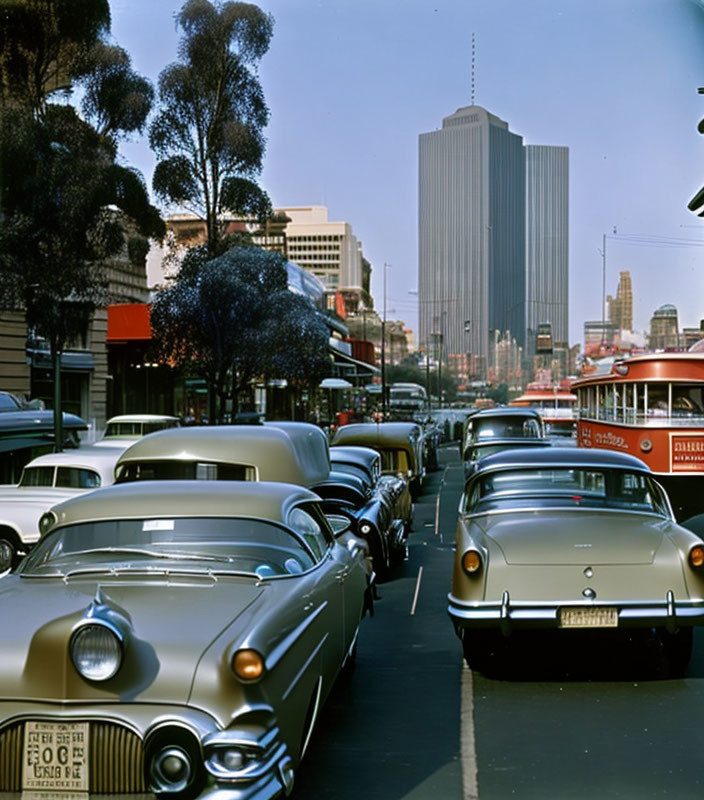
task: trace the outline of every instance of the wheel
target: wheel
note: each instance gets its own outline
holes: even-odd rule
[[[5,572],[13,567],[17,557],[16,547],[12,541],[5,537],[0,537],[0,573]]]
[[[663,632],[662,639],[663,646],[668,663],[669,673],[672,677],[683,677],[686,673],[689,662],[691,658],[693,647],[693,628],[681,628],[674,634]]]

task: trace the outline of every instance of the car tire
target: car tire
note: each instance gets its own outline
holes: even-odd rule
[[[470,668],[483,673],[494,672],[505,656],[506,648],[506,641],[500,632],[489,630],[471,630],[465,629],[462,639],[465,660]]]
[[[662,637],[663,647],[668,665],[668,672],[671,677],[684,677],[692,655],[693,645],[693,628],[681,628],[675,633],[671,633],[663,632]]]
[[[13,542],[7,537],[0,534],[0,573],[4,573],[13,567],[17,560],[17,551]]]

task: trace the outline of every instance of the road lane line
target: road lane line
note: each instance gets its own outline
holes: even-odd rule
[[[475,736],[473,709],[473,684],[472,673],[463,658],[463,663],[461,683],[461,748],[462,772],[463,800],[478,800],[477,763],[476,759]]]
[[[421,566],[418,573],[413,601],[410,613],[410,615],[414,615],[418,599],[421,580],[422,579],[423,567]]]

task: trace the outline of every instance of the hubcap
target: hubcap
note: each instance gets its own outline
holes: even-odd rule
[[[6,540],[0,540],[0,572],[3,572],[11,568],[13,561],[15,552],[12,544]]]

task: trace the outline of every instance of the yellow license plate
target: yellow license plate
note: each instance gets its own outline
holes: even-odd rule
[[[559,626],[563,628],[585,628],[618,627],[618,610],[614,608],[592,607],[585,608],[563,608],[559,609],[558,621]]]
[[[38,791],[84,793],[89,791],[89,723],[59,722],[26,722],[24,732],[22,783],[23,791]]]

